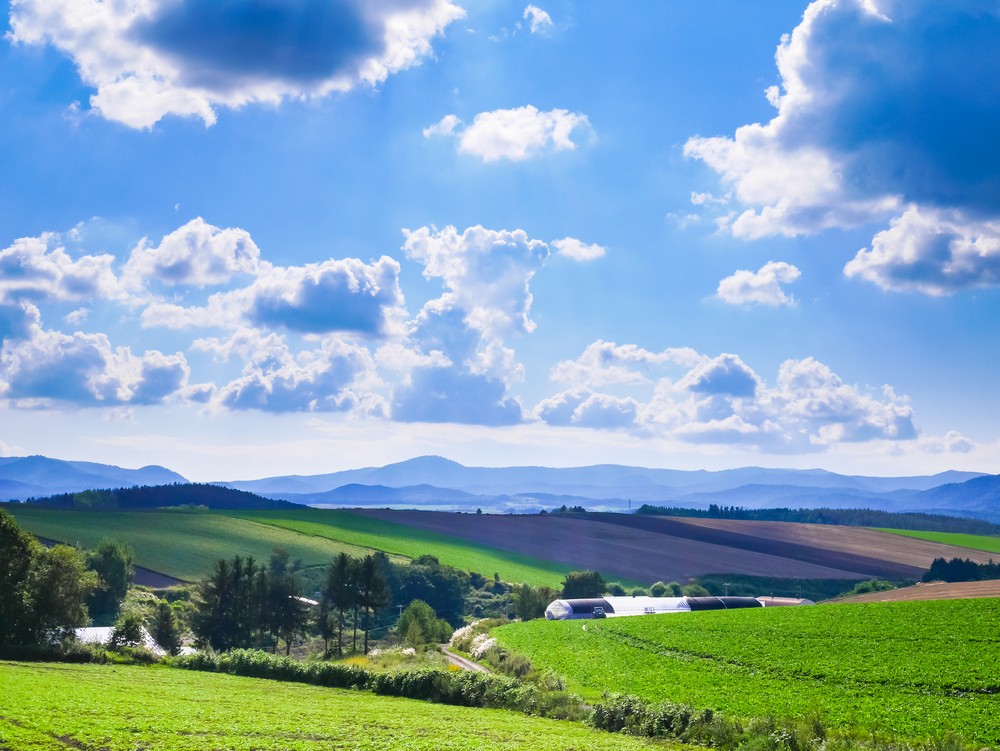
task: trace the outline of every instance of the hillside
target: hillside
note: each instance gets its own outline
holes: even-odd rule
[[[373,550],[341,541],[305,535],[250,521],[203,512],[157,511],[84,511],[32,508],[22,504],[6,508],[23,528],[36,535],[51,540],[93,548],[106,536],[128,543],[134,549],[136,565],[182,580],[195,581],[206,575],[218,559],[251,555],[260,561],[267,561],[275,547],[287,549],[292,560],[301,560],[305,566],[326,565],[338,552],[346,552],[353,556],[363,556]]]
[[[81,510],[134,510],[190,506],[200,506],[209,509],[266,509],[295,508],[296,504],[280,500],[269,499],[250,492],[212,485],[187,483],[165,485],[109,489],[89,490],[34,499],[25,504],[33,507],[58,508]]]
[[[773,522],[750,522],[734,520],[677,519],[615,514],[483,515],[420,511],[358,510],[358,514],[493,546],[521,554],[556,561],[577,568],[598,570],[610,578],[621,577],[642,582],[681,580],[712,573],[728,573],[770,577],[814,579],[918,579],[936,557],[968,557],[985,564],[989,553],[860,528]]]
[[[530,657],[536,665],[566,677],[569,687],[595,699],[605,692],[631,694],[652,701],[682,702],[698,709],[713,709],[734,717],[803,717],[817,712],[828,726],[897,735],[915,740],[956,734],[981,744],[1000,744],[1000,694],[996,693],[996,666],[1000,661],[1000,599],[966,600],[754,609],[620,618],[592,621],[532,621],[503,627],[492,632],[503,646]]]

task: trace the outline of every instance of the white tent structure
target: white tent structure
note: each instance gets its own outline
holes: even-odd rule
[[[104,646],[108,645],[114,631],[114,627],[85,627],[75,629],[75,636],[78,641],[85,644],[98,644]],[[160,647],[147,630],[143,626],[142,631],[142,638],[138,646],[159,657],[167,656],[167,651]]]
[[[778,606],[815,604],[810,600],[789,598],[721,597],[661,597],[639,596],[609,596],[600,598],[570,599],[556,599],[546,608],[545,617],[549,620],[567,620],[678,613],[707,610],[740,609]]]

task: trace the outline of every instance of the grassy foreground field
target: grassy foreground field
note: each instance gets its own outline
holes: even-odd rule
[[[568,565],[520,554],[422,529],[340,510],[303,509],[299,510],[227,512],[229,516],[342,543],[373,548],[411,558],[427,554],[436,556],[442,563],[467,571],[474,571],[489,577],[497,572],[504,581],[525,582],[534,585],[560,586],[565,574],[574,569]]]
[[[383,750],[387,749],[442,750],[489,749],[525,751],[564,749],[623,751],[664,746],[631,738],[598,732],[577,724],[532,718],[504,711],[465,708],[249,678],[150,667],[0,663],[0,748],[21,751],[60,751],[69,748],[127,751],[150,748],[159,751],[247,751],[317,751],[325,749]]]
[[[326,565],[341,550],[355,556],[370,553],[370,549],[333,539],[311,537],[277,527],[213,513],[166,511],[134,512],[100,512],[8,507],[20,526],[34,534],[50,539],[93,548],[106,536],[128,543],[134,548],[137,565],[181,579],[193,581],[205,576],[217,559],[251,555],[261,561],[267,561],[275,547],[282,547],[288,550],[292,559],[301,559],[305,565]]]
[[[987,535],[976,535],[956,533],[933,532],[890,529],[878,529],[878,531],[890,533],[912,538],[919,539],[994,553],[1000,554],[1000,537]]]
[[[566,677],[570,688],[597,699],[605,691],[714,709],[735,717],[795,718],[817,711],[828,725],[914,740],[957,734],[971,741],[1000,745],[1000,599],[937,601],[723,611],[582,621],[535,621],[503,627],[493,632],[501,644]]]

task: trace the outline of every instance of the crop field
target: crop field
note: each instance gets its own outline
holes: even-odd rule
[[[166,511],[136,512],[84,512],[48,509],[30,509],[10,507],[20,526],[34,534],[57,541],[94,548],[105,536],[124,541],[133,547],[137,565],[184,580],[194,581],[207,574],[217,559],[250,554],[260,561],[267,561],[275,547],[287,548],[292,559],[301,559],[306,566],[326,564],[341,550],[355,556],[373,552],[369,549],[334,539],[307,536],[273,526],[213,513]]]
[[[524,582],[534,585],[560,586],[565,574],[573,570],[572,566],[501,549],[490,545],[466,540],[448,535],[341,510],[305,509],[301,510],[226,512],[226,515],[318,538],[335,540],[340,543],[378,549],[412,559],[427,554],[436,556],[440,562],[467,571],[474,571],[489,577],[498,572],[504,581]]]
[[[795,718],[817,711],[828,725],[914,740],[957,734],[977,743],[999,744],[1000,736],[1000,599],[930,601],[724,611],[580,621],[531,621],[494,630],[498,642],[567,678],[570,688],[596,699],[604,692],[628,694],[651,700],[669,700],[745,718],[764,716]]]
[[[737,574],[760,577],[858,580],[871,578],[918,579],[936,557],[961,555],[986,562],[988,553],[856,527],[775,522],[657,517],[606,513],[526,515],[485,515],[372,509],[356,512],[365,516],[498,547],[515,552],[562,562],[574,568],[598,570],[610,580],[621,578],[648,584],[658,580],[683,582],[707,574]]]
[[[1000,536],[962,534],[955,533],[932,532],[889,529],[881,529],[877,531],[892,533],[911,538],[924,540],[986,552],[1000,554]]]
[[[288,683],[154,667],[0,663],[0,748],[21,751],[63,751],[67,748],[133,751],[140,748],[161,751],[247,751],[316,751],[332,749],[371,751],[390,749],[436,750],[495,749],[502,751],[528,751],[558,749],[626,751],[663,746],[588,729],[584,725],[532,718],[504,711],[464,708]]]

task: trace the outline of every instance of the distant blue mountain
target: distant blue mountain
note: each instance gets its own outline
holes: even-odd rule
[[[154,465],[135,469],[130,469],[90,462],[65,461],[41,456],[0,458],[0,500],[24,500],[30,497],[42,497],[91,489],[102,489],[140,485],[151,486],[188,482],[183,476],[163,467]]]
[[[214,483],[230,488],[252,492],[270,498],[317,505],[346,506],[356,505],[435,506],[471,510],[532,511],[562,505],[621,511],[643,504],[705,508],[711,504],[755,508],[870,508],[891,511],[918,511],[965,515],[1000,521],[1000,477],[981,473],[952,471],[927,476],[881,477],[843,475],[819,469],[801,470],[751,467],[720,471],[655,469],[608,464],[573,468],[523,467],[469,467],[438,456],[424,456],[392,464],[317,475],[292,475]],[[40,497],[83,490],[185,483],[186,478],[159,465],[130,469],[96,463],[65,461],[38,456],[0,459],[0,500]]]

